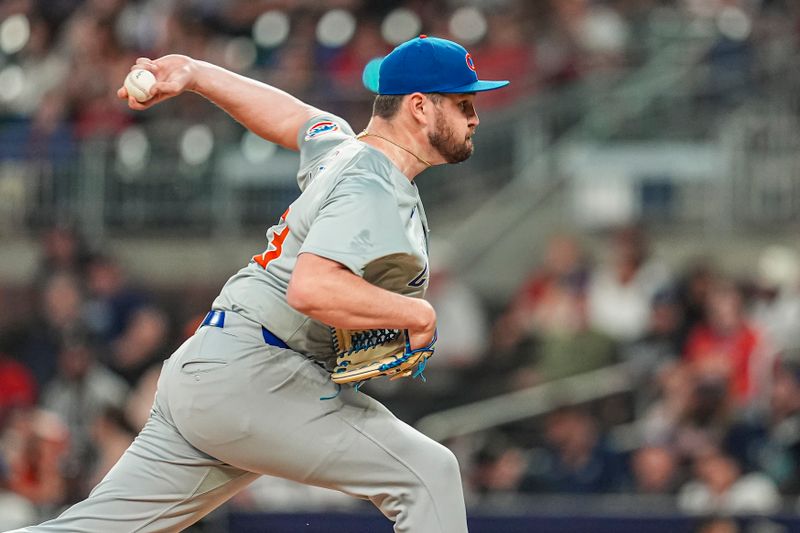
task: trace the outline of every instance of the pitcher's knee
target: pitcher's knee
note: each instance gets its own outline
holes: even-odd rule
[[[446,447],[442,447],[442,451],[440,461],[441,474],[443,478],[450,480],[455,480],[460,482],[460,467],[457,459],[454,453]]]
[[[430,464],[425,469],[426,480],[430,488],[444,490],[451,490],[455,487],[461,490],[461,481],[460,468],[455,455],[447,448],[437,443],[426,452]]]

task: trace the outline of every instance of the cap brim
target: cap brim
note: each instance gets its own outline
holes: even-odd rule
[[[501,88],[507,86],[510,82],[506,80],[499,81],[483,80],[479,80],[477,81],[466,85],[445,90],[435,91],[442,93],[468,93],[489,91]]]

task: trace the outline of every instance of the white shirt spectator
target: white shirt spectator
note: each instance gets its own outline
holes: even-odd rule
[[[25,499],[13,493],[0,491],[0,530],[7,530],[21,527],[31,524],[37,517],[35,507]]]
[[[649,261],[638,269],[633,278],[626,283],[621,282],[612,268],[602,268],[590,280],[588,292],[588,308],[590,324],[594,328],[621,342],[635,341],[646,333],[649,322],[651,302],[658,291],[667,287],[670,277],[668,269],[659,262]]]
[[[692,514],[703,514],[720,513],[728,515],[759,514],[769,514],[778,510],[781,503],[780,495],[773,481],[765,475],[760,473],[751,473],[740,478],[725,492],[721,494],[715,494],[703,481],[691,481],[684,485],[678,495],[678,506],[682,511]]]

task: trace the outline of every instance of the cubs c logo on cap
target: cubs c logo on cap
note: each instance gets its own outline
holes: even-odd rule
[[[477,71],[473,60],[470,53],[467,53],[465,57],[466,63],[469,69],[473,71]]]

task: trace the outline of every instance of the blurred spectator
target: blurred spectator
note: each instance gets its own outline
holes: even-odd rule
[[[71,227],[59,225],[46,229],[41,238],[41,254],[35,278],[35,285],[42,285],[53,275],[59,273],[70,274],[74,276],[83,276],[88,256],[87,248],[78,232]]]
[[[624,353],[625,359],[642,368],[644,374],[652,373],[665,365],[675,362],[682,355],[682,348],[679,342],[679,329],[681,321],[681,311],[673,293],[667,290],[659,292],[652,298],[647,329],[642,337],[625,347]],[[645,366],[649,371],[645,371]]]
[[[588,276],[588,267],[584,252],[576,238],[568,235],[555,235],[549,241],[545,250],[542,265],[531,273],[522,285],[508,309],[502,314],[495,324],[493,335],[496,349],[505,351],[513,349],[528,338],[533,337],[544,328],[540,322],[547,320],[548,316],[563,292],[560,288],[576,292],[581,296]]]
[[[483,303],[473,289],[444,267],[432,267],[429,289],[425,296],[437,311],[437,327],[439,335],[435,357],[430,360],[426,368],[436,371],[437,368],[451,370],[465,369],[475,366],[486,355],[490,340],[488,318]]]
[[[75,337],[66,340],[58,359],[58,374],[46,387],[42,393],[41,406],[58,415],[67,426],[71,436],[71,444],[69,452],[65,457],[65,474],[76,482],[75,489],[81,492],[73,497],[85,496],[87,487],[83,486],[85,479],[94,460],[98,443],[92,434],[92,426],[96,417],[100,416],[108,406],[122,409],[129,388],[124,381],[96,362],[95,346],[87,338]]]
[[[525,96],[529,96],[535,93],[536,59],[534,45],[535,36],[531,34],[531,26],[525,18],[520,5],[496,9],[487,14],[488,27],[484,41],[473,53],[476,69],[483,79],[507,79],[511,82],[507,94],[501,95],[486,94],[480,96],[479,109],[490,109],[508,104]]]
[[[629,32],[629,24],[612,5],[581,0],[553,0],[549,5],[552,11],[549,21],[550,31],[546,33],[539,47],[542,65],[547,79],[553,83],[567,82],[595,71],[601,72],[616,69],[625,64]]]
[[[130,386],[134,386],[151,367],[160,367],[161,363],[169,354],[167,350],[168,318],[162,311],[155,307],[147,306],[139,309],[132,315],[125,329],[112,345],[107,362],[110,368],[123,378]]]
[[[75,124],[75,133],[79,139],[90,139],[118,134],[132,121],[124,106],[120,106],[115,91],[137,57],[130,51],[124,50],[116,36],[114,22],[124,2],[113,1],[101,6],[94,2],[83,4],[65,24],[62,45],[69,51],[71,60],[69,75],[62,90],[50,96],[55,99],[62,99],[63,108],[69,111]]]
[[[743,31],[732,31],[723,21],[726,16],[735,16],[744,17],[749,22],[750,15],[744,10],[745,2],[731,2],[727,5],[719,4],[717,16],[717,25],[720,31],[716,40],[707,51],[708,76],[706,81],[708,97],[718,100],[724,100],[728,99],[733,102],[740,102],[750,93],[754,90],[753,84],[755,73],[753,66],[756,59],[755,52],[751,35],[751,24]]]
[[[28,526],[36,520],[36,508],[26,499],[13,493],[0,489],[0,529],[5,530],[9,530]]]
[[[9,415],[14,409],[32,407],[35,403],[37,395],[37,390],[34,378],[28,369],[18,362],[0,353],[0,428],[2,428]]]
[[[50,92],[56,89],[61,85],[68,74],[68,66],[64,54],[60,53],[54,42],[52,27],[42,18],[32,17],[30,21],[30,33],[29,38],[23,49],[18,54],[17,59],[28,83],[29,90],[22,92],[19,97],[10,104],[22,115],[33,115],[43,103]]]
[[[800,491],[800,373],[795,366],[781,366],[776,369],[772,388],[768,413],[742,420],[732,428],[725,439],[725,449],[748,469],[756,469],[769,476],[783,493],[792,494]]]
[[[125,408],[126,418],[137,434],[144,426],[151,412],[154,401],[157,388],[157,383],[160,376],[161,367],[157,365],[153,365],[138,379],[129,396]]]
[[[702,521],[695,529],[693,533],[739,533],[741,530],[736,522],[732,519],[718,518],[713,518]]]
[[[512,444],[505,439],[498,436],[491,437],[475,455],[471,472],[468,481],[468,490],[479,499],[486,496],[492,496],[495,500],[498,495],[509,495],[517,492],[525,476],[527,468],[527,459],[522,449]]]
[[[636,494],[663,495],[673,494],[677,492],[681,480],[679,459],[673,451],[666,447],[647,446],[635,451],[631,460],[631,468],[633,475],[633,484],[632,489]]]
[[[796,252],[786,247],[772,246],[764,250],[759,259],[756,291],[756,295],[751,314],[754,324],[764,332],[765,337],[776,353],[780,354],[781,358],[800,362],[800,264]]]
[[[135,436],[135,431],[127,421],[123,411],[115,407],[107,406],[97,416],[93,417],[91,432],[97,456],[92,469],[86,475],[85,486],[87,491],[98,484],[112,468],[132,442]]]
[[[640,420],[641,432],[645,443],[653,445],[670,446],[682,457],[693,457],[717,446],[722,442],[732,423],[731,406],[726,387],[717,381],[705,381],[686,364],[678,364],[665,369],[659,374],[658,389],[658,398],[647,410]]]
[[[730,457],[717,452],[712,452],[707,455],[698,457],[693,465],[695,478],[683,486],[678,495],[678,504],[682,511],[694,514],[722,513],[727,514],[765,514],[774,512],[780,507],[780,496],[773,482],[761,473],[742,474],[740,466]]]
[[[568,494],[590,494],[613,492],[621,486],[624,468],[619,454],[611,449],[598,427],[596,422],[589,413],[579,408],[563,408],[547,416],[545,423],[544,434],[548,447],[544,456],[533,458],[527,475],[521,484],[520,490],[528,492],[550,492]]]
[[[588,289],[588,305],[590,322],[593,327],[620,342],[632,342],[644,336],[647,330],[650,316],[650,305],[655,295],[669,286],[670,276],[666,267],[659,261],[650,255],[647,239],[640,227],[628,226],[616,230],[612,238],[610,260],[596,271],[591,278]]]
[[[680,343],[679,330],[681,323],[680,308],[672,291],[661,291],[654,296],[651,305],[648,329],[643,337],[622,348],[622,359],[630,365],[630,371],[636,384],[635,397],[635,411],[640,412],[650,405],[655,398],[658,387],[654,387],[662,371],[671,367],[681,357],[682,349]]]
[[[586,295],[587,266],[582,251],[574,237],[559,235],[551,239],[546,250],[543,266],[530,276],[508,310],[497,321],[494,332],[496,346],[501,350],[515,349],[515,368],[510,379],[512,388],[520,388],[593,370],[613,363],[617,356],[617,346],[609,337],[593,329],[588,322]]]
[[[538,25],[541,29],[537,45],[537,65],[540,71],[540,77],[547,85],[559,85],[573,82],[579,78],[581,74],[580,47],[572,29],[574,25],[573,20],[580,15],[581,1],[570,0],[566,1],[558,0],[550,0],[546,8],[538,7],[537,18],[544,21]]]
[[[7,468],[7,487],[22,496],[42,509],[54,510],[65,502],[68,496],[68,484],[61,469],[61,464],[69,449],[69,432],[66,426],[55,414],[39,409],[24,412],[17,412],[2,435],[2,450]]]
[[[55,273],[47,281],[40,294],[38,315],[28,328],[26,335],[27,339],[21,351],[21,362],[30,369],[40,387],[45,385],[55,374],[57,366],[57,356],[62,340],[84,328],[83,315],[83,297],[79,279],[68,273]]]
[[[589,327],[584,298],[578,290],[556,285],[550,293],[551,305],[545,319],[541,323],[542,330],[529,352],[529,356],[514,373],[512,380],[515,387],[525,387],[598,369],[614,363],[617,359],[617,344],[606,335]]]
[[[581,16],[570,26],[583,52],[581,56],[584,72],[591,71],[612,71],[625,65],[627,48],[630,31],[628,21],[615,10],[611,5],[584,0],[580,2],[573,2],[583,4]]]
[[[93,333],[105,342],[110,343],[114,342],[128,326],[134,315],[137,311],[148,303],[148,299],[144,292],[130,285],[122,266],[117,259],[109,256],[95,255],[90,260],[87,270],[87,285],[89,293],[86,309],[87,324]]]
[[[380,28],[380,20],[366,19],[359,22],[359,27],[348,44],[335,52],[332,58],[323,64],[325,71],[332,83],[331,89],[343,96],[354,91],[363,91],[362,74],[365,65],[374,58],[388,54],[392,50],[382,38]],[[302,36],[306,41],[310,42],[310,35]]]
[[[719,382],[728,388],[734,402],[739,406],[744,406],[756,398],[758,394],[765,393],[766,374],[771,366],[772,354],[765,344],[761,332],[748,322],[744,313],[741,294],[738,288],[731,283],[720,281],[712,286],[706,301],[706,318],[704,322],[693,329],[690,333],[685,350],[685,358],[706,383]]]
[[[696,327],[702,323],[705,317],[706,302],[710,291],[720,276],[715,267],[706,259],[696,259],[691,262],[677,283],[677,296],[681,310],[682,320],[680,327],[678,343],[683,354],[688,336]]]
[[[267,82],[292,94],[309,94],[314,89],[316,72],[314,62],[314,53],[313,40],[306,35],[297,35],[289,44],[276,53],[275,69],[271,72]],[[310,27],[313,33],[313,26]]]

